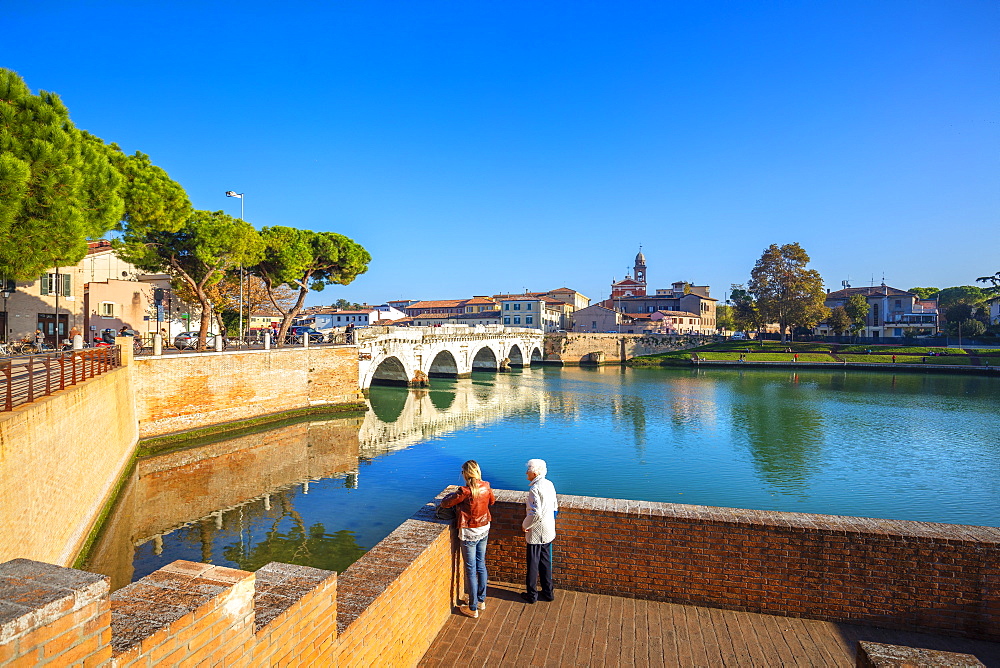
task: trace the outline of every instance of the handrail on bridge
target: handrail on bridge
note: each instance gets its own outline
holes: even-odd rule
[[[17,407],[89,379],[121,366],[121,351],[118,345],[89,349],[39,354],[0,360],[0,375],[2,379],[0,412],[11,411]]]

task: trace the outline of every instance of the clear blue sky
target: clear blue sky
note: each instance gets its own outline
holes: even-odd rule
[[[32,89],[59,92],[77,125],[127,149],[144,151],[186,188],[197,208],[239,213],[239,200],[224,198],[226,189],[246,192],[246,219],[258,227],[280,224],[344,233],[367,247],[374,257],[369,272],[350,286],[330,288],[309,301],[430,299],[569,286],[594,299],[606,298],[612,277],[621,278],[642,243],[652,289],[681,279],[708,285],[719,299],[732,282],[742,282],[767,244],[800,241],[829,286],[885,281],[894,287],[961,285],[1000,268],[1000,4],[993,1],[765,2],[388,2],[353,0],[337,2],[113,2],[3,3],[0,65],[19,72]]]

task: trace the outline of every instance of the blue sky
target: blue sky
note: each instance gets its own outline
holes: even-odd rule
[[[607,297],[612,277],[621,278],[642,243],[652,289],[681,279],[708,285],[719,299],[733,282],[744,282],[763,249],[771,243],[801,242],[829,287],[885,281],[895,287],[964,285],[1000,269],[1000,3],[983,1],[905,2],[369,2],[112,2],[0,3],[4,29],[0,66],[18,71],[30,87],[60,93],[77,125],[131,151],[142,150],[186,188],[196,207],[239,215],[239,201],[223,197],[227,189],[246,193],[246,219],[258,227],[280,224],[346,233],[374,255],[369,272],[349,286],[329,288],[308,301],[459,298],[474,294],[573,287],[595,300]]]

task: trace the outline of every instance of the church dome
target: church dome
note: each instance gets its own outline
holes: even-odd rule
[[[645,265],[645,259],[644,254],[640,251],[637,255],[635,259],[635,264],[640,265]]]

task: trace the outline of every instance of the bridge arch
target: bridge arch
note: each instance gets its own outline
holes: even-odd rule
[[[518,344],[511,345],[511,348],[507,355],[510,361],[510,365],[513,367],[521,367],[525,366],[523,353]]]
[[[499,365],[497,355],[489,345],[485,345],[477,351],[473,358],[472,365],[473,370],[497,370]]]
[[[395,356],[387,356],[376,367],[371,380],[371,385],[398,385],[407,386],[409,382],[409,375],[403,363]]]
[[[533,365],[543,362],[543,356],[541,350],[537,346],[532,349],[530,356],[530,364]]]
[[[441,350],[434,357],[428,369],[428,377],[443,377],[454,378],[459,375],[458,364],[453,354],[448,350]]]

